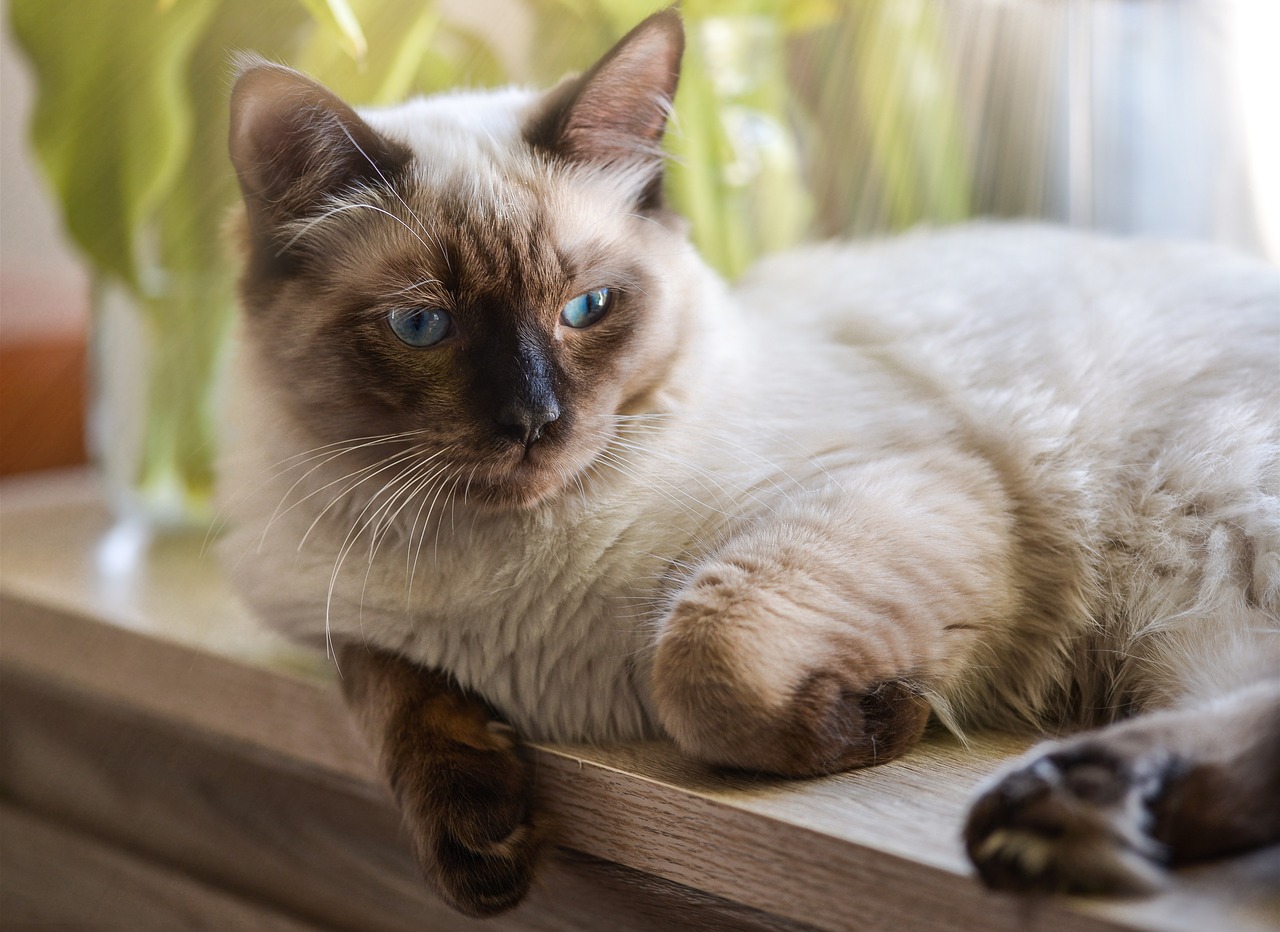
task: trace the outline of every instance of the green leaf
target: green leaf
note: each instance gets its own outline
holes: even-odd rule
[[[10,0],[13,31],[35,70],[39,90],[30,130],[37,157],[56,194],[67,230],[99,270],[137,289],[140,282],[140,227],[183,168],[190,144],[192,116],[185,102],[185,69],[193,49],[216,6],[216,0],[184,0],[161,10],[155,0],[117,0],[107,3],[78,0]]]
[[[358,62],[363,62],[368,50],[367,42],[358,17],[346,0],[299,0],[315,20],[338,35],[348,54]]]

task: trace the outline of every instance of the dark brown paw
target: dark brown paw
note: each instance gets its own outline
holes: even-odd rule
[[[483,746],[455,741],[404,761],[405,766],[391,781],[403,809],[423,872],[445,900],[460,911],[473,916],[491,916],[516,906],[529,890],[542,839],[532,813],[532,771],[513,732],[503,726],[490,725],[490,742]]]
[[[533,772],[515,731],[496,720],[493,710],[479,697],[460,688],[448,675],[421,667],[399,655],[354,642],[340,647],[343,694],[378,752],[382,769],[399,805],[424,876],[450,905],[473,916],[491,916],[517,905],[529,890],[542,839],[533,811]]]
[[[1163,791],[1171,767],[1167,757],[1153,755],[1134,758],[1112,750],[1098,740],[1084,739],[1045,754],[1003,777],[977,800],[970,812],[964,834],[967,851],[985,884],[993,888],[1020,891],[1099,893],[1139,893],[1158,888],[1164,877],[1165,850],[1151,835],[1154,823],[1152,807]]]
[[[513,908],[523,900],[529,889],[540,843],[533,825],[522,824],[506,837],[479,848],[464,845],[445,831],[425,840],[432,846],[425,858],[419,842],[419,857],[429,878],[445,900],[461,912],[478,917],[491,916]]]

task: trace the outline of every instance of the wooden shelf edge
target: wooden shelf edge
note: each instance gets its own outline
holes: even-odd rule
[[[1058,929],[1172,929],[1200,927],[1206,909],[1192,910],[1182,920],[1169,908],[1148,909],[1141,903],[1054,899],[1027,902],[985,892],[966,874],[905,858],[765,815],[671,777],[669,760],[662,766],[627,768],[606,751],[584,748],[536,747],[541,803],[553,823],[557,844],[675,888],[745,908],[787,926],[821,928],[1022,929],[1029,921]],[[0,591],[0,678],[13,674],[78,694],[86,705],[114,705],[162,721],[176,733],[200,733],[216,744],[237,746],[282,772],[306,771],[315,779],[333,781],[389,810],[387,795],[332,683],[299,677],[102,622],[14,591]],[[1261,924],[1247,922],[1239,928],[1267,928],[1265,914]]]
[[[1031,908],[1038,920],[1061,929],[1120,929],[1144,925],[1081,912],[1069,901],[1045,901],[1033,906],[984,892],[971,878],[773,819],[650,774],[625,770],[586,750],[536,749],[541,799],[564,846],[647,875],[742,905],[787,922],[822,928],[891,928],[908,922],[913,928],[1024,928]],[[332,684],[306,680],[104,623],[9,592],[0,593],[0,663],[5,670],[80,693],[89,702],[122,706],[163,721],[179,732],[203,733],[270,759],[282,770],[301,769],[352,784],[373,799],[386,794]]]

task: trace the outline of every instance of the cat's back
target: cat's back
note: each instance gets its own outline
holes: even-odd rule
[[[773,313],[782,305],[792,328],[809,328],[821,338],[865,346],[942,336],[968,343],[984,337],[998,344],[1003,340],[1030,350],[1045,339],[1062,341],[1053,351],[1096,344],[1094,338],[1105,331],[1126,345],[1140,341],[1151,350],[1198,332],[1213,344],[1239,336],[1246,356],[1254,348],[1260,361],[1274,362],[1279,344],[1258,341],[1280,340],[1280,269],[1215,245],[1153,240],[1129,240],[1036,224],[977,223],[939,230],[920,229],[901,236],[861,242],[824,244],[771,257],[752,269],[737,290],[747,314]]]
[[[1006,408],[1019,402],[1074,419],[1097,411],[1111,427],[1150,429],[1163,420],[1184,422],[1203,405],[1217,408],[1226,397],[1263,410],[1280,408],[1280,269],[1221,248],[1197,244],[1125,240],[1036,225],[988,223],[855,244],[829,244],[774,257],[756,268],[739,286],[739,302],[749,320],[785,318],[788,338],[800,359],[822,347],[847,347],[852,353],[835,357],[850,370],[866,369],[870,361],[897,369],[906,388],[929,393],[954,405]]]

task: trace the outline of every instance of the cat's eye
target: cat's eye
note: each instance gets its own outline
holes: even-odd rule
[[[576,329],[584,328],[593,324],[603,317],[611,304],[612,296],[609,288],[600,288],[575,297],[564,306],[559,319],[566,325]]]
[[[388,313],[388,322],[393,332],[402,342],[415,347],[428,347],[437,344],[446,338],[453,330],[452,319],[448,312],[437,308],[420,307],[416,308],[395,308]]]

